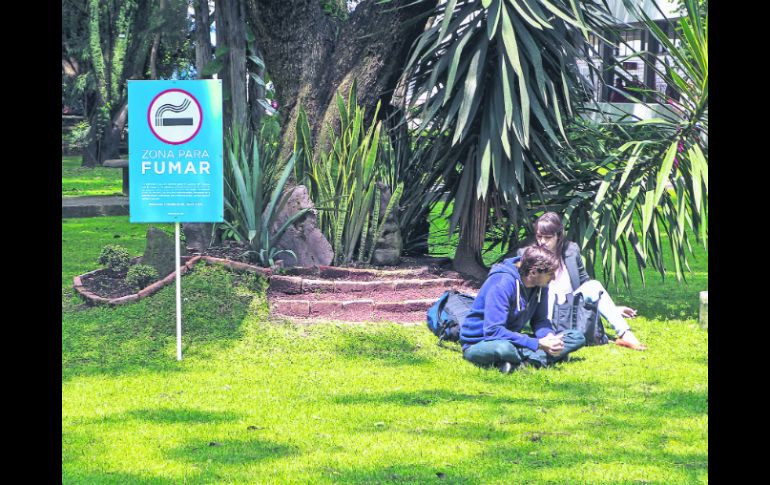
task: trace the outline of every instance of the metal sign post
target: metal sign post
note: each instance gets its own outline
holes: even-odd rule
[[[182,361],[182,337],[181,290],[181,261],[180,238],[180,226],[179,222],[175,222],[175,238],[176,280],[176,320],[177,342],[177,360]]]

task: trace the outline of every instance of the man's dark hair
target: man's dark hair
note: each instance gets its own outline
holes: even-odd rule
[[[534,272],[541,273],[547,273],[556,271],[560,264],[560,260],[555,254],[544,247],[536,245],[526,246],[521,257],[520,273],[523,277]]]

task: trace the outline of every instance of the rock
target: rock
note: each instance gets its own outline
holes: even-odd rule
[[[162,230],[152,226],[147,231],[147,239],[145,251],[141,261],[142,264],[146,264],[154,267],[161,278],[167,276],[175,270],[175,242],[173,237],[168,235]],[[186,256],[187,252],[182,244],[181,251],[181,256]]]
[[[283,262],[284,267],[299,266],[303,267],[318,266],[326,266],[332,263],[334,255],[332,247],[318,227],[317,222],[317,212],[305,186],[298,185],[285,190],[290,191],[286,203],[280,213],[276,214],[271,225],[271,232],[275,232],[293,215],[305,208],[311,208],[306,214],[292,223],[274,244],[277,249],[294,251],[295,257],[288,253],[281,253],[274,258]]]
[[[212,240],[212,229],[214,225],[213,223],[183,223],[182,226],[185,237],[185,244],[188,250],[195,252],[201,252],[205,249],[209,248],[213,243],[217,244],[216,237]]]
[[[394,207],[385,222],[383,228],[382,233],[376,242],[372,258],[372,264],[382,266],[394,266],[399,264],[400,258],[403,248],[403,241],[397,218],[397,212]],[[391,196],[390,189],[381,185],[380,213],[384,214]]]
[[[708,331],[708,291],[701,291],[700,294],[699,322],[701,327]]]

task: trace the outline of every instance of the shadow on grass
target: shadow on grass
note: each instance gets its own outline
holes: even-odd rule
[[[176,302],[174,285],[169,285],[156,294],[137,302],[117,307],[81,307],[62,314],[62,380],[66,381],[74,377],[104,374],[129,374],[133,372],[174,372],[180,370],[181,364],[176,361]],[[208,347],[229,343],[240,338],[242,334],[241,326],[249,310],[249,306],[257,295],[256,288],[261,284],[256,277],[236,275],[220,268],[199,265],[184,277],[182,283],[182,302],[183,354],[185,359],[206,358]]]
[[[282,458],[288,456],[300,454],[298,448],[272,441],[259,439],[238,440],[232,439],[224,440],[214,439],[197,442],[191,442],[186,445],[173,449],[167,453],[168,457],[175,460],[194,463],[206,462],[210,460],[213,465],[240,465]],[[207,480],[215,477],[206,475],[214,474],[215,470],[209,470],[200,479]]]
[[[378,467],[342,468],[325,467],[318,470],[320,481],[322,477],[334,483],[369,484],[404,483],[422,484],[427,483],[450,483],[454,484],[463,483],[474,484],[479,483],[478,479],[464,471],[458,470],[453,467],[436,467],[413,464],[401,464],[397,465],[387,465]]]
[[[94,423],[124,423],[129,420],[134,420],[148,423],[173,425],[174,424],[208,424],[235,421],[241,417],[231,412],[210,412],[187,408],[160,408],[156,409],[139,409],[112,415],[102,418],[96,418],[89,420]]]
[[[442,389],[434,389],[411,392],[377,393],[365,394],[350,394],[336,397],[333,402],[343,405],[375,404],[382,405],[417,406],[430,406],[448,403],[475,403],[493,406],[499,406],[504,404],[521,405],[533,405],[536,401],[532,399],[522,398],[511,398],[507,396],[491,396],[480,393],[473,394],[450,391]]]
[[[414,342],[414,339],[404,333],[402,328],[397,329],[389,327],[363,327],[351,328],[347,331],[341,332],[335,336],[333,351],[337,356],[349,359],[367,361],[367,362],[376,361],[385,365],[400,366],[422,365],[430,362],[432,360],[420,354],[422,346]]]

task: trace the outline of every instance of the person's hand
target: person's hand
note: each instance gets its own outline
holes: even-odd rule
[[[616,340],[616,343],[623,346],[637,350],[645,350],[646,346],[642,345],[636,337],[631,330],[627,330],[627,331],[623,333],[621,337]]]
[[[636,310],[629,307],[623,306],[618,306],[619,311],[620,309],[621,315],[625,318],[632,318],[636,317],[637,313],[637,311]]]
[[[564,344],[560,336],[554,335],[549,333],[548,335],[538,340],[538,347],[543,350],[547,353],[553,356],[558,356],[564,349]]]

